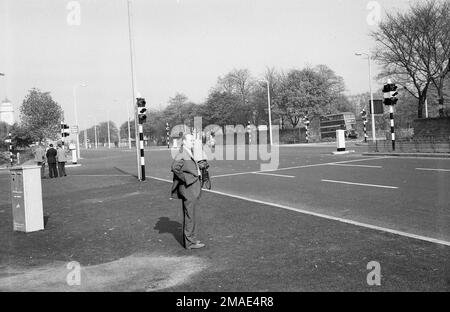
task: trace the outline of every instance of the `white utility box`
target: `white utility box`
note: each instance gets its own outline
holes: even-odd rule
[[[44,223],[42,197],[41,176],[41,167],[37,166],[21,167],[14,167],[10,168],[11,196],[13,215],[13,230],[15,231],[30,232],[42,230],[44,229]]]

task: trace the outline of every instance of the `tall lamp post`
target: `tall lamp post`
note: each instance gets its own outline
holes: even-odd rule
[[[372,78],[371,67],[371,58],[370,54],[366,53],[355,53],[355,55],[360,56],[364,55],[366,56],[368,60],[369,74],[369,87],[371,102],[371,120],[372,134],[372,138],[374,144],[376,141],[375,125],[374,110],[373,98],[372,85],[371,76]]]
[[[130,116],[129,107],[129,103],[128,101],[126,102],[127,112],[128,129],[128,141],[129,149],[131,149],[131,140],[130,123]]]
[[[79,129],[78,120],[77,109],[76,92],[78,87],[86,87],[87,85],[86,83],[83,83],[73,86],[74,110],[75,114],[75,123],[77,127],[76,142],[77,140],[77,158],[80,159],[80,153],[79,134]]]
[[[97,131],[97,124],[96,117],[92,115],[88,115],[88,118],[91,118],[92,116],[94,123],[94,145],[96,149],[98,148]]]
[[[107,114],[108,122],[107,120],[108,136],[108,146],[109,150],[111,148],[110,135],[110,120],[109,122],[110,117],[109,113],[109,109],[107,110]]]
[[[272,132],[272,126],[271,109],[271,105],[270,88],[270,84],[268,80],[266,79],[262,80],[267,84],[267,90],[268,106],[268,110],[269,128],[269,133],[270,143],[271,147],[273,145]]]

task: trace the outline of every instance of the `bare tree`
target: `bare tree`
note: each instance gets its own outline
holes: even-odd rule
[[[250,93],[255,84],[253,79],[248,69],[234,69],[223,77],[219,77],[218,81],[218,85],[215,89],[215,91],[224,92],[240,96],[243,106],[247,105],[249,98]]]
[[[448,0],[444,2],[433,0],[413,5],[407,13],[386,14],[386,19],[379,24],[379,29],[371,34],[377,44],[375,52],[375,58],[384,68],[379,77],[392,79],[419,100],[417,111],[418,118],[422,118],[422,112],[429,88],[432,82],[442,94],[443,82],[450,69],[449,64],[450,45],[449,40],[449,5]]]

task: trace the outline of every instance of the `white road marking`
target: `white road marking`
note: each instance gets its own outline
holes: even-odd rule
[[[68,176],[72,176],[89,177],[131,177],[131,175],[123,175],[125,174],[119,175],[103,175],[87,174],[86,175],[80,174],[73,174]]]
[[[426,168],[416,168],[416,170],[432,171],[450,172],[450,169],[442,169]]]
[[[275,207],[288,210],[295,211],[300,213],[330,220],[332,220],[361,227],[367,228],[379,231],[416,239],[429,242],[443,245],[450,246],[450,242],[448,241],[438,239],[429,237],[396,230],[351,220],[327,215],[313,212],[305,210],[298,208],[291,207],[284,205],[259,200],[237,195],[230,194],[223,192],[211,190],[204,190],[204,191],[221,195],[256,203]],[[146,176],[146,177],[165,182],[172,183],[173,181],[156,177]]]
[[[272,169],[273,170],[258,171],[244,172],[225,174],[212,176],[211,178],[215,178],[233,176],[248,174],[261,173],[271,172],[285,170],[297,169],[313,167],[330,165],[343,164],[353,162],[357,162],[371,160],[382,159],[391,158],[387,156],[382,156],[380,157],[376,157],[360,159],[344,161],[337,162],[323,163],[307,165],[298,166],[282,168]]]
[[[373,168],[384,168],[381,166],[377,166],[365,165],[361,165],[345,164],[333,163],[335,164],[331,164],[329,165],[336,166],[352,167],[356,167]]]
[[[372,184],[358,183],[352,182],[340,181],[323,179],[321,181],[325,182],[336,183],[354,185],[365,186],[383,188],[394,189],[398,189],[398,187],[390,186],[378,185]]]
[[[71,164],[69,165],[64,166],[67,168],[78,167],[82,166],[80,165],[82,164]]]
[[[280,177],[291,178],[295,178],[295,176],[288,175],[284,175],[269,173],[260,172],[256,172],[252,174],[264,175],[273,176]]]

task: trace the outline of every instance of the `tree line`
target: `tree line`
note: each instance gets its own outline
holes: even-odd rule
[[[218,77],[216,85],[212,87],[204,103],[193,103],[185,94],[177,93],[169,99],[167,107],[162,110],[149,110],[147,114],[147,121],[144,125],[144,135],[159,142],[166,140],[166,122],[170,128],[176,125],[184,124],[189,127],[193,127],[193,121],[196,116],[202,117],[203,126],[213,124],[221,126],[240,124],[245,126],[249,123],[257,125],[268,125],[268,104],[270,98],[272,123],[279,124],[283,128],[294,128],[300,126],[303,118],[307,117],[312,120],[323,114],[347,111],[354,111],[355,107],[345,94],[345,81],[326,65],[320,65],[313,67],[308,66],[302,69],[293,69],[286,72],[268,68],[262,78],[254,77],[248,69],[235,69],[224,75]],[[128,135],[128,123],[124,122],[120,127],[121,138],[125,139]],[[131,133],[134,133],[134,121],[131,121]]]

